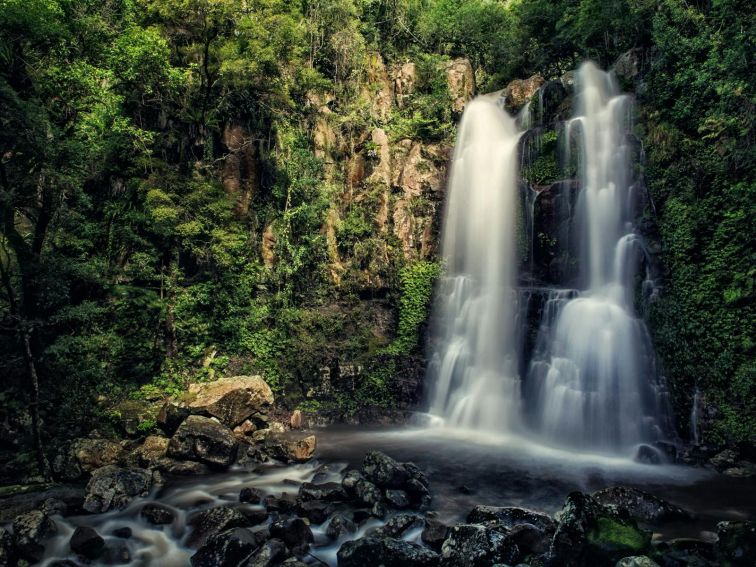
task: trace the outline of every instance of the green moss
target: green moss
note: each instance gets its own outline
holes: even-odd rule
[[[400,271],[401,293],[399,304],[399,322],[397,336],[393,343],[387,348],[387,352],[394,354],[409,354],[418,347],[420,336],[420,327],[427,321],[434,283],[441,273],[441,266],[436,262],[420,261],[410,265]]]
[[[622,523],[614,519],[607,517],[599,517],[594,528],[588,534],[588,542],[594,547],[602,553],[609,554],[613,554],[616,552],[639,552],[645,549],[651,541],[649,535],[643,532],[634,526]]]

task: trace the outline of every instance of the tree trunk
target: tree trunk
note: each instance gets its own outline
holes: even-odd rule
[[[50,464],[44,451],[41,432],[41,423],[39,411],[40,397],[39,381],[34,358],[31,346],[31,341],[32,329],[28,328],[25,322],[20,322],[21,335],[24,351],[24,357],[26,361],[32,388],[32,400],[29,408],[31,416],[34,441],[38,464],[43,475],[46,480],[52,481],[52,472]]]

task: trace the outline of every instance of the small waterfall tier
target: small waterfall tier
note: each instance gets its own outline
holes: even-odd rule
[[[430,413],[442,418],[446,425],[500,431],[513,427],[520,419],[520,386],[515,335],[515,286],[517,274],[515,254],[516,228],[519,203],[518,188],[518,141],[521,134],[512,118],[492,98],[480,97],[467,104],[461,123],[451,169],[443,230],[442,249],[446,272],[440,283],[436,306],[437,338],[429,369],[430,382],[434,385],[430,403]]]

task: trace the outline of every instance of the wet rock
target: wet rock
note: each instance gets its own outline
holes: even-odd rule
[[[618,509],[626,510],[630,516],[639,521],[654,523],[660,523],[674,521],[691,520],[691,514],[677,506],[655,496],[634,488],[620,486],[603,489],[593,494],[593,498],[599,503],[605,506],[612,506]]]
[[[170,401],[165,403],[158,414],[157,421],[158,425],[167,435],[172,436],[176,431],[184,420],[190,415],[190,410],[183,404],[174,401]]]
[[[80,564],[68,559],[63,560],[56,560],[51,562],[47,564],[46,563],[47,567],[80,567]]]
[[[331,519],[326,528],[326,536],[334,540],[356,531],[356,525],[350,520],[342,514],[336,514]]]
[[[319,484],[307,483],[302,484],[299,490],[299,498],[304,501],[316,500],[337,502],[345,500],[346,494],[340,483],[332,482]]]
[[[317,445],[317,438],[313,435],[302,436],[291,435],[269,438],[266,443],[266,450],[273,457],[288,462],[305,462],[311,459],[314,455]]]
[[[399,538],[406,532],[411,529],[420,527],[424,525],[424,521],[422,517],[406,514],[401,514],[391,518],[382,526],[369,533],[371,537],[386,537]]]
[[[100,556],[105,549],[105,540],[99,535],[95,529],[85,526],[79,526],[74,531],[70,539],[69,544],[71,551],[88,559],[92,560]]]
[[[40,510],[50,515],[58,513],[67,514],[81,513],[86,491],[82,487],[66,486],[55,486],[48,488],[43,486],[41,490],[24,491],[2,499],[0,509],[0,525],[12,522],[19,515],[36,510]]]
[[[726,449],[718,453],[708,461],[710,465],[714,466],[719,472],[736,466],[738,456],[736,452],[730,449]]]
[[[155,466],[159,463],[161,459],[165,458],[169,442],[169,438],[155,435],[150,435],[144,441],[144,443],[132,452],[131,457],[138,466],[145,467],[150,467]]]
[[[297,512],[299,516],[307,518],[314,524],[321,524],[327,520],[330,515],[334,512],[335,508],[331,503],[325,501],[316,500],[301,502],[297,505]]]
[[[438,563],[438,554],[415,543],[391,538],[366,537],[344,543],[338,551],[337,556],[339,567],[365,567],[369,565],[376,565],[378,560],[383,567],[435,567]]]
[[[287,555],[285,543],[279,539],[273,539],[269,540],[262,545],[260,549],[246,565],[249,567],[272,567],[280,562]]]
[[[549,548],[553,531],[545,531],[531,524],[518,524],[511,528],[508,533],[509,538],[515,543],[522,554],[526,556],[531,555],[540,555],[546,552]]]
[[[0,566],[4,567],[15,564],[17,552],[13,538],[9,531],[4,528],[0,527]]]
[[[36,562],[42,559],[44,552],[44,543],[48,538],[57,533],[57,528],[53,520],[46,514],[40,511],[31,511],[19,516],[13,521],[12,528],[14,536],[16,549],[19,556],[32,562]]]
[[[277,538],[283,541],[288,549],[292,550],[296,555],[300,556],[307,552],[310,543],[314,542],[314,536],[308,524],[302,518],[293,518],[280,522],[276,522],[270,526],[270,533],[273,538]]]
[[[123,565],[131,563],[132,558],[128,546],[123,542],[108,543],[102,555],[99,559],[100,562],[106,565]]]
[[[718,549],[720,553],[730,564],[739,566],[756,565],[756,521],[741,522],[728,521],[717,524],[718,542]]]
[[[95,471],[86,488],[87,493],[83,507],[89,513],[102,513],[114,509],[121,509],[125,507],[137,496],[146,496],[152,485],[152,472],[141,469],[131,469],[121,468],[113,465],[109,465]]]
[[[545,532],[552,533],[556,527],[556,522],[548,515],[523,508],[517,507],[499,507],[478,505],[468,514],[466,522],[474,524],[489,522],[494,522],[506,528],[510,528],[517,525],[526,524],[532,525]]]
[[[372,505],[381,502],[382,498],[381,492],[376,485],[369,481],[361,478],[355,485],[354,490],[356,499],[362,503]]]
[[[617,562],[615,567],[659,567],[659,565],[647,556],[633,556],[631,557],[626,557]]]
[[[239,501],[245,503],[249,503],[256,504],[261,502],[264,495],[262,491],[258,489],[251,487],[244,487],[240,492],[239,497]]]
[[[222,378],[214,382],[191,384],[188,389],[188,395],[190,399],[185,403],[191,414],[209,415],[217,418],[228,427],[233,428],[257,413],[266,413],[272,405],[274,400],[272,391],[265,381],[259,376],[239,376],[235,377]]]
[[[160,408],[153,402],[142,400],[126,400],[118,404],[115,410],[120,417],[120,424],[124,432],[131,437],[140,437],[140,425],[147,422],[154,423]]]
[[[406,492],[402,490],[394,489],[389,489],[385,491],[385,499],[390,506],[394,508],[400,509],[404,509],[410,507],[410,501],[408,496]]]
[[[156,503],[149,503],[142,507],[140,515],[147,520],[150,524],[157,525],[165,525],[173,523],[175,516],[174,512],[166,506]]]
[[[432,516],[426,516],[424,529],[421,534],[421,540],[430,547],[436,551],[440,551],[441,547],[447,536],[449,531],[449,526],[448,526],[438,519]]]
[[[241,527],[246,527],[250,525],[249,521],[239,510],[225,506],[221,506],[204,511],[191,518],[189,523],[193,528],[192,532],[187,540],[187,544],[192,547],[197,547],[201,546],[213,536],[234,528]]]
[[[269,495],[264,498],[263,503],[268,510],[274,512],[287,512],[294,509],[297,504],[296,497],[287,493],[283,493],[279,498],[273,495]]]
[[[226,427],[217,421],[203,416],[190,415],[180,426],[169,442],[167,454],[171,458],[197,461],[216,468],[222,468],[230,466],[234,461],[238,447],[238,443],[230,429]]]
[[[182,476],[206,475],[211,473],[212,469],[206,464],[194,461],[186,461],[174,459],[168,457],[164,457],[159,459],[153,464],[154,468],[160,471],[171,475]]]
[[[261,524],[266,521],[269,515],[268,511],[266,509],[258,508],[241,508],[240,510],[242,514],[246,517],[250,525],[257,525]]]
[[[196,567],[235,567],[242,564],[255,550],[259,545],[250,531],[242,528],[233,528],[208,538],[207,542],[190,558],[191,566]]]
[[[411,477],[405,467],[384,453],[377,451],[371,451],[366,456],[363,462],[362,471],[363,476],[378,487],[385,488],[403,488]]]
[[[253,422],[249,420],[245,420],[239,425],[233,428],[233,433],[237,436],[241,438],[251,436],[257,431],[257,426]]]
[[[512,110],[518,110],[528,102],[544,84],[545,80],[539,75],[534,75],[526,79],[521,79],[515,80],[509,83],[502,92],[502,96],[507,107]]]
[[[638,447],[633,461],[646,464],[661,464],[664,460],[663,455],[660,450],[650,445],[643,444]]]
[[[116,464],[124,455],[123,447],[117,442],[105,439],[97,439],[83,438],[76,440],[66,449],[57,455],[53,461],[53,469],[57,477],[62,480],[71,481],[76,480],[84,474],[88,474],[101,467],[112,464]]]
[[[116,529],[112,531],[112,535],[119,538],[124,539],[128,539],[132,537],[133,533],[131,527],[122,527]]]
[[[514,564],[521,553],[516,544],[508,538],[505,529],[471,524],[459,524],[451,528],[447,538],[442,545],[440,565],[452,567],[486,567],[499,563]]]
[[[633,48],[619,56],[613,66],[613,70],[618,77],[627,81],[634,81],[641,71],[641,67],[642,49],[638,48]]]
[[[405,488],[413,503],[422,506],[426,506],[430,504],[431,500],[431,496],[426,484],[415,478],[411,478],[407,483]]]
[[[346,472],[342,480],[342,487],[347,495],[353,497],[357,497],[357,483],[360,481],[365,479],[358,470],[352,469]]]

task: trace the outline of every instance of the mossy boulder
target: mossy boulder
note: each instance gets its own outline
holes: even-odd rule
[[[587,534],[587,552],[589,557],[593,559],[596,565],[604,563],[611,564],[626,556],[642,554],[649,546],[651,539],[650,533],[643,531],[637,527],[632,520],[624,520],[617,517],[602,516],[595,519]]]

